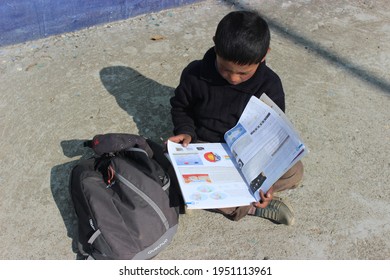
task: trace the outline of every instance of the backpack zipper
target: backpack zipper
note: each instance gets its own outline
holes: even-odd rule
[[[125,185],[135,192],[142,198],[153,208],[160,218],[164,225],[167,231],[169,228],[169,224],[167,219],[163,212],[161,210],[159,206],[148,196],[143,192],[140,190],[133,184],[121,175],[117,173],[116,172],[116,177]]]

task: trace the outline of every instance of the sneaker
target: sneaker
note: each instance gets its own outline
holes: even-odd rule
[[[286,201],[279,197],[273,197],[273,198],[269,204],[266,208],[256,208],[255,213],[252,215],[268,219],[274,222],[281,224],[289,225],[293,225],[295,221],[294,214],[292,208]]]

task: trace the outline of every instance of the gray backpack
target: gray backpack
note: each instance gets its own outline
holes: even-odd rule
[[[170,179],[166,171],[155,159],[155,153],[163,154],[162,149],[156,151],[157,144],[153,143],[154,151],[150,148],[148,141],[140,136],[128,134],[108,134],[95,136],[93,140],[88,143],[98,155],[94,158],[80,161],[72,170],[70,181],[70,189],[73,202],[78,219],[79,252],[87,259],[151,259],[168,246],[171,242],[178,228],[178,207],[173,206],[169,198]]]

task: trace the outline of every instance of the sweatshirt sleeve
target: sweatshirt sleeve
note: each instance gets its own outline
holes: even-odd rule
[[[268,93],[269,95],[269,96],[282,111],[285,112],[285,95],[281,81],[279,77],[277,77],[274,82],[274,84],[271,88],[273,89]]]
[[[195,142],[197,138],[195,130],[194,115],[193,109],[194,101],[193,94],[191,84],[191,76],[189,73],[189,68],[184,69],[181,75],[180,82],[178,86],[175,90],[174,95],[170,100],[171,108],[171,114],[172,120],[174,127],[173,135],[184,134],[188,134],[192,137],[192,141]]]
[[[258,98],[264,91],[268,96],[284,113],[285,111],[285,95],[281,80],[279,76],[269,68],[265,66],[265,70],[264,74],[265,78],[265,82],[261,88],[260,94]]]

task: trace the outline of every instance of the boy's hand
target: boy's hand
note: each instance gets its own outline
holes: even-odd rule
[[[254,202],[253,205],[254,207],[259,208],[266,208],[272,199],[273,197],[273,192],[271,187],[265,195],[261,189],[260,192],[260,201],[258,202]]]
[[[178,134],[180,135],[173,136],[168,139],[169,140],[176,143],[183,143],[181,144],[185,147],[191,142],[192,138],[190,135],[186,134]]]

